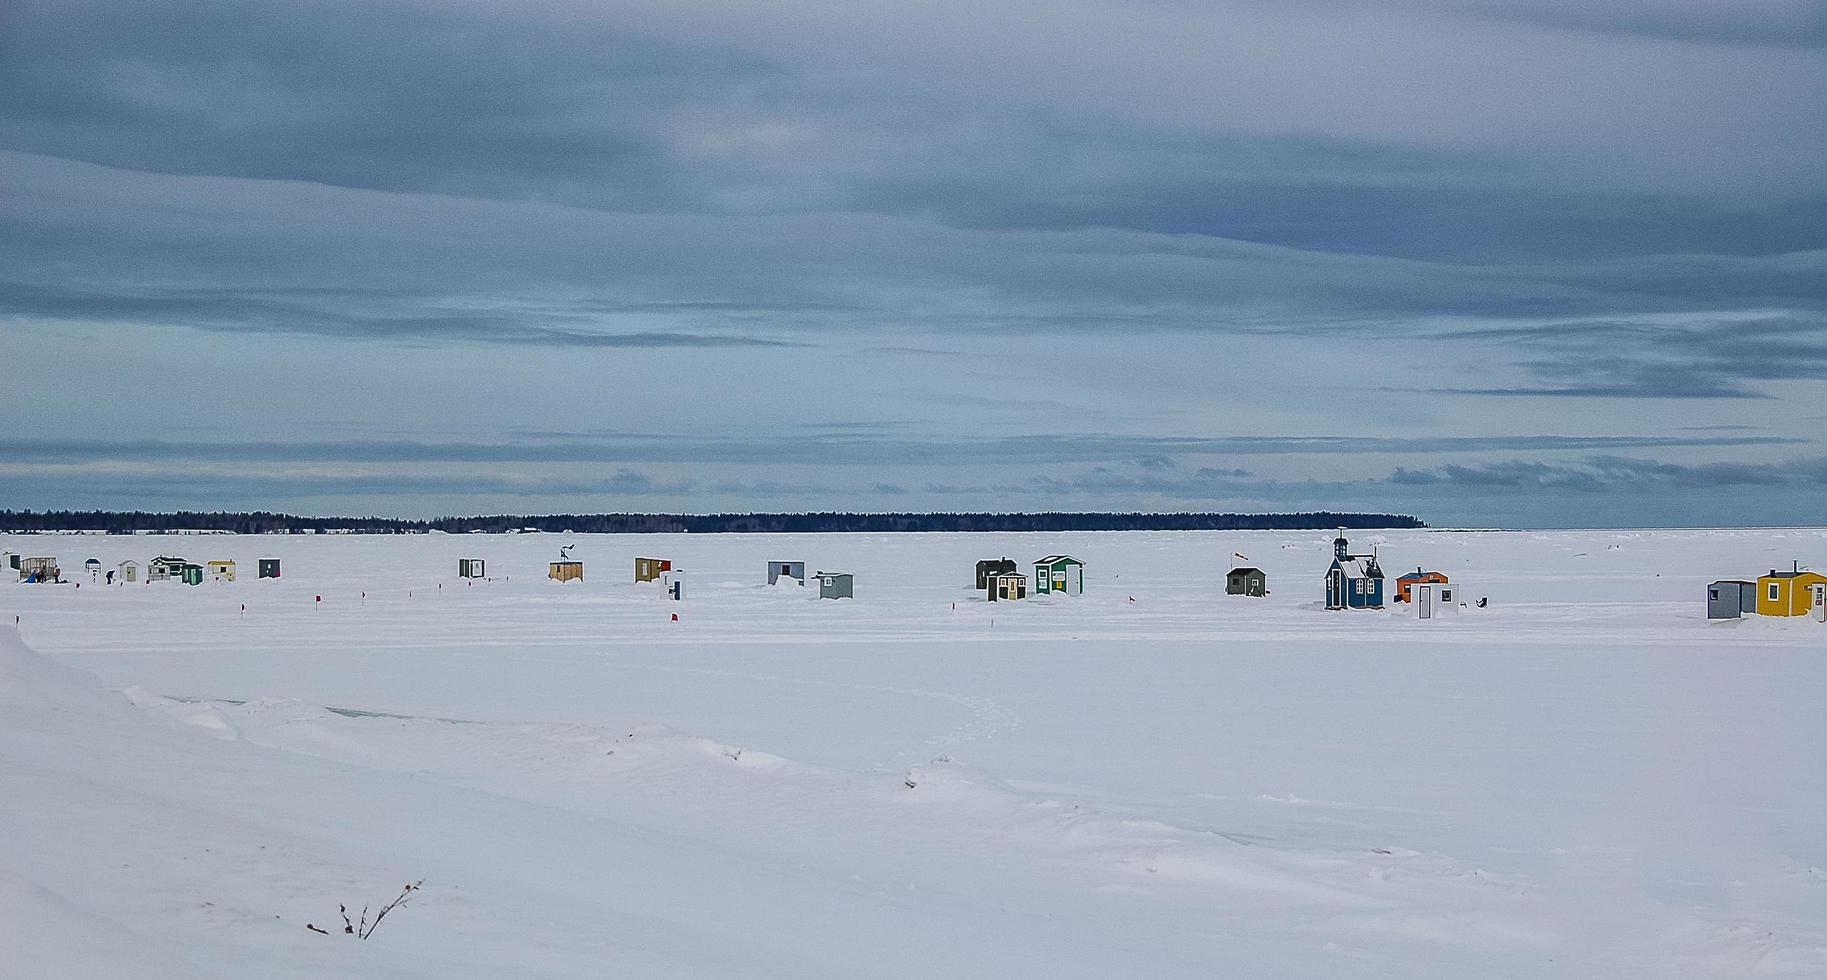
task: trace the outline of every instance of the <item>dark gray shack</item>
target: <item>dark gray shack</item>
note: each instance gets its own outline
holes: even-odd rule
[[[1232,595],[1256,596],[1258,597],[1266,595],[1266,574],[1260,569],[1253,567],[1232,568],[1226,575],[1226,593]]]
[[[819,599],[854,598],[853,575],[849,573],[819,571],[816,576],[819,581]]]
[[[975,587],[979,590],[987,590],[991,577],[1004,574],[1018,572],[1019,568],[1015,562],[1005,556],[1000,559],[979,560],[975,567],[976,583]]]
[[[775,585],[781,577],[785,577],[797,580],[801,585],[805,585],[806,573],[806,563],[802,561],[769,561],[767,580],[769,585]]]
[[[1757,593],[1756,583],[1742,580],[1722,580],[1711,583],[1707,588],[1707,619],[1730,619],[1741,618],[1744,613],[1756,613]]]

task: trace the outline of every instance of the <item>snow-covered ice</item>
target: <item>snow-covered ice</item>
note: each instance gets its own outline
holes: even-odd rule
[[[9,537],[0,548],[64,559],[237,558],[238,583],[0,587],[0,976],[13,977],[1189,976],[1314,977],[1820,977],[1827,969],[1827,625],[1806,620],[1705,621],[1704,583],[1827,558],[1827,531],[1355,532],[1392,577],[1415,564],[1446,571],[1490,607],[1422,623],[1400,611],[1329,613],[1319,608],[1330,532],[763,536]],[[1086,595],[989,604],[970,585],[977,558],[1062,553],[1086,560]],[[855,600],[818,600],[816,588],[767,588],[766,561],[788,553],[857,575]],[[378,907],[421,878],[425,887],[365,942],[341,934],[337,905]],[[669,557],[692,577],[685,601],[631,581],[635,555]],[[1224,597],[1221,577],[1235,551],[1269,574],[1267,598]],[[544,564],[572,541],[586,581],[548,583]],[[455,576],[458,557],[484,557],[494,578],[469,584]],[[283,579],[254,580],[259,556],[282,558]]]

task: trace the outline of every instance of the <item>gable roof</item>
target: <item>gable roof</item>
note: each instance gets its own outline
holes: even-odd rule
[[[1050,565],[1064,563],[1083,565],[1082,561],[1067,555],[1051,555],[1040,559],[1035,562],[1036,565]]]
[[[1266,575],[1261,569],[1251,566],[1243,566],[1230,569],[1227,575],[1252,574],[1250,573]]]
[[[1344,577],[1356,579],[1363,578],[1380,580],[1384,577],[1379,567],[1372,561],[1366,558],[1335,559],[1331,567],[1342,569]]]

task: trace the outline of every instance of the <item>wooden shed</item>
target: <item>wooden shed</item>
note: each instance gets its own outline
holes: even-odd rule
[[[1259,597],[1267,595],[1266,574],[1260,569],[1253,567],[1236,567],[1227,572],[1225,594]]]
[[[1026,599],[1028,591],[1026,575],[1017,570],[992,573],[986,579],[985,589],[989,602]]]
[[[18,581],[23,582],[41,584],[61,581],[61,571],[55,557],[21,557],[18,567]]]
[[[1060,555],[1051,555],[1035,561],[1035,594],[1051,594],[1080,595],[1083,591],[1083,562],[1070,556]]]
[[[204,567],[194,563],[184,562],[175,571],[173,576],[185,584],[194,586],[202,584],[204,576]]]
[[[485,563],[484,559],[466,558],[460,558],[458,565],[458,576],[468,579],[485,578]]]
[[[804,585],[806,578],[806,563],[802,561],[768,561],[767,581],[769,585],[774,585],[783,577],[796,580],[800,585]]]
[[[1757,611],[1759,615],[1784,617],[1805,616],[1814,611],[1818,591],[1827,595],[1827,576],[1808,570],[1800,569],[1798,563],[1791,571],[1785,572],[1773,569],[1769,574],[1758,579]]]
[[[183,557],[159,556],[148,561],[146,580],[152,582],[175,580],[182,580],[181,569],[188,563]]]
[[[1758,586],[1755,582],[1744,580],[1721,580],[1708,584],[1706,613],[1709,620],[1742,618],[1745,613],[1757,613]]]
[[[637,557],[634,561],[634,581],[638,583],[658,580],[664,572],[671,570],[672,564],[670,560],[653,558]]]
[[[206,571],[211,580],[224,581],[236,581],[236,563],[232,560],[211,560],[206,563]]]
[[[574,580],[582,581],[584,577],[584,567],[582,561],[570,560],[562,560],[549,563],[548,578],[560,582],[566,582]]]
[[[1418,567],[1415,571],[1402,574],[1396,581],[1395,602],[1409,602],[1412,586],[1425,583],[1449,583],[1449,578],[1445,573],[1427,570]]]
[[[276,579],[281,577],[281,564],[278,558],[259,558],[257,562],[257,579]]]
[[[976,561],[975,570],[975,587],[980,590],[985,590],[992,576],[1020,571],[1017,563],[1005,556],[999,559],[988,559]]]
[[[854,598],[853,574],[849,573],[818,571],[815,576],[819,581],[819,599]]]
[[[130,559],[121,562],[117,569],[117,581],[122,583],[139,581],[139,564]]]

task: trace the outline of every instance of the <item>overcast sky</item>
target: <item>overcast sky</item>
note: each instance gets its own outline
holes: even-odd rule
[[[1453,526],[1823,523],[1827,510],[1827,5],[1814,0],[943,0],[895,6],[822,0],[477,3],[7,0],[0,16],[0,507],[235,508],[408,516],[494,512],[803,510],[1390,510]]]

